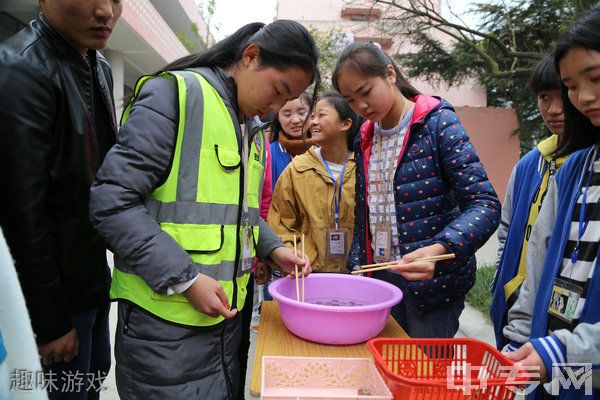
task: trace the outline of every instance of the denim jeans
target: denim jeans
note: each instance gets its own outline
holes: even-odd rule
[[[404,290],[402,302],[392,308],[391,314],[410,337],[417,338],[453,338],[459,327],[459,318],[464,308],[464,300],[458,301],[454,303],[449,307],[432,310],[422,313],[418,310],[418,302],[411,292]],[[374,277],[380,279],[398,286],[399,276],[393,273],[386,271],[382,271],[378,274],[374,272]]]
[[[109,314],[110,306],[103,308],[94,309],[72,314],[71,317],[78,336],[79,344],[78,355],[70,362],[59,362],[43,368],[47,379],[46,386],[50,400],[97,400],[100,396],[101,386],[110,369],[111,359],[109,324]]]

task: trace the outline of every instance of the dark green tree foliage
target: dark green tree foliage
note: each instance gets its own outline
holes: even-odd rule
[[[489,106],[515,107],[520,123],[518,133],[520,137],[522,154],[534,147],[547,133],[537,109],[536,100],[529,88],[529,77],[534,66],[546,53],[550,52],[559,36],[579,14],[593,6],[597,1],[583,0],[579,1],[545,0],[488,1],[474,4],[469,12],[471,18],[480,22],[475,26],[470,26],[455,14],[440,12],[439,6],[430,0],[378,0],[370,2],[373,7],[382,8],[386,34],[391,35],[405,35],[407,41],[414,43],[418,51],[407,54],[396,54],[396,58],[410,76],[423,78],[447,86],[458,86],[468,78],[476,78],[487,87]],[[439,40],[442,35],[451,36],[453,44],[449,45]]]

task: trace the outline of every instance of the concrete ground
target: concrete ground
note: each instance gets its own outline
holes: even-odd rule
[[[495,343],[493,331],[489,318],[467,304],[460,318],[460,323],[459,330],[456,337],[463,337],[479,339],[493,345]],[[491,239],[477,252],[478,266],[495,264],[498,245],[496,235],[493,235]],[[119,400],[114,377],[114,356],[113,358],[113,366],[105,384],[106,390],[101,393],[100,400]],[[255,353],[256,345],[256,334],[251,331],[251,342],[249,358],[249,364],[251,365]],[[110,339],[114,341],[114,329],[116,326],[116,307],[112,307],[110,321],[113,332]],[[246,399],[254,399],[249,393],[251,371],[249,367],[246,378]],[[112,254],[108,258],[112,263]]]

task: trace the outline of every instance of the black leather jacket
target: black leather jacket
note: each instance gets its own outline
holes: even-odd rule
[[[61,337],[72,328],[70,314],[107,305],[110,275],[106,261],[106,244],[92,227],[88,217],[89,188],[104,156],[115,140],[116,127],[110,66],[97,51],[88,51],[87,60],[52,29],[41,14],[35,21],[14,36],[0,44],[0,223],[13,256],[38,343],[44,343]]]

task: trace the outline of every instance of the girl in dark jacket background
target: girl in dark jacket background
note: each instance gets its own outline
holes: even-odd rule
[[[390,58],[377,46],[371,43],[353,43],[344,50],[337,61],[332,78],[334,87],[346,98],[356,113],[367,119],[355,143],[357,174],[354,239],[350,250],[348,266],[352,269],[362,264],[398,260],[398,265],[390,271],[377,271],[372,276],[398,285],[404,292],[403,300],[391,313],[411,337],[453,337],[459,326],[458,320],[464,306],[465,295],[475,282],[476,261],[474,254],[496,230],[500,216],[500,202],[466,133],[451,105],[442,99],[421,94],[404,78]],[[410,262],[416,258],[452,253],[457,257],[451,262]]]

